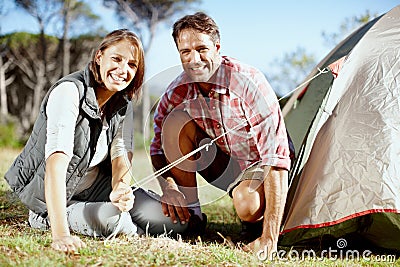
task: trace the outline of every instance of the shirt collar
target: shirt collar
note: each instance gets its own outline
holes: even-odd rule
[[[228,89],[229,91],[230,72],[225,63],[225,58],[222,57],[220,66],[217,70],[215,81],[213,88],[214,91],[220,94],[227,94]]]
[[[229,58],[221,55],[221,63],[218,69],[217,69],[215,81],[213,86],[211,90],[219,94],[228,94],[229,92],[230,82],[231,78],[232,68]],[[188,91],[188,96],[197,97],[200,93],[198,88],[184,72],[181,73],[180,85],[186,84],[187,87],[193,89]]]
[[[229,61],[230,60],[225,57],[221,57],[221,62],[219,68],[217,69],[215,79],[213,83],[213,86],[211,90],[219,94],[227,94],[229,90],[231,75],[231,69],[229,66]]]

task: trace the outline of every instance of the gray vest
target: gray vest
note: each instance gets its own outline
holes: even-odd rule
[[[71,200],[81,179],[85,174],[95,152],[98,139],[102,129],[102,123],[94,89],[90,86],[91,76],[89,69],[87,67],[85,70],[73,73],[63,78],[53,85],[42,101],[39,113],[31,134],[22,152],[16,159],[5,175],[5,178],[11,188],[28,208],[36,213],[45,217],[47,214],[47,210],[44,193],[45,159],[45,147],[47,126],[46,107],[50,92],[59,84],[65,81],[71,81],[75,83],[79,89],[80,101],[79,113],[75,128],[73,156],[67,169],[66,180],[66,189],[67,201]],[[106,111],[107,116],[106,118],[110,126],[107,132],[107,142],[109,147],[117,132],[118,127],[125,117],[126,109],[128,101],[122,94],[117,93],[107,102]],[[108,180],[99,182],[107,187],[102,188],[111,192],[111,167],[110,156],[100,165],[101,178]],[[99,180],[89,189],[96,190]]]

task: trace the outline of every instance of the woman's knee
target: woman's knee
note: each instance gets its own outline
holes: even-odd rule
[[[249,222],[254,222],[259,220],[263,216],[265,207],[265,199],[263,185],[262,181],[250,180],[246,180],[241,182],[238,186],[234,188],[232,193],[233,201],[234,206],[238,216],[241,220]]]
[[[114,233],[131,235],[137,233],[137,228],[130,217],[129,213],[124,213],[122,212],[110,202],[80,202],[69,206],[67,211],[68,215],[68,222],[71,229],[75,232],[82,234],[96,237],[98,236],[102,236],[106,237]]]
[[[165,216],[162,211],[160,199],[159,195],[150,191],[146,191],[142,189],[135,190],[135,202],[133,208],[130,212],[132,219],[140,228],[144,230],[146,234],[154,235],[167,234],[173,234],[182,233],[187,229],[187,225],[182,224],[178,223],[174,224],[169,217]]]

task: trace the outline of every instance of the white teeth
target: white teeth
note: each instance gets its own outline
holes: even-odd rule
[[[204,68],[204,66],[199,66],[195,67],[190,68],[195,71],[195,70],[199,70]]]
[[[121,77],[116,76],[113,74],[110,75],[112,78],[113,79],[117,81],[124,81],[125,79]]]

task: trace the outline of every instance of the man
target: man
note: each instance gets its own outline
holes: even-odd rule
[[[205,145],[200,151],[179,164],[175,164],[163,177],[161,184],[163,194],[162,198],[163,212],[175,222],[188,223],[190,217],[198,217],[205,221],[205,215],[201,213],[196,184],[196,172],[200,173],[208,182],[228,192],[232,198],[238,216],[242,221],[252,223],[263,222],[261,235],[246,247],[255,251],[268,248],[269,253],[276,250],[288,187],[288,171],[290,167],[291,155],[287,133],[276,96],[263,74],[254,68],[243,64],[231,58],[220,55],[220,36],[218,27],[214,21],[204,13],[199,12],[195,14],[183,17],[174,24],[172,34],[178,50],[184,72],[171,83],[161,98],[154,116],[154,124],[155,136],[151,145],[151,157],[154,168],[159,170],[185,155]]]

